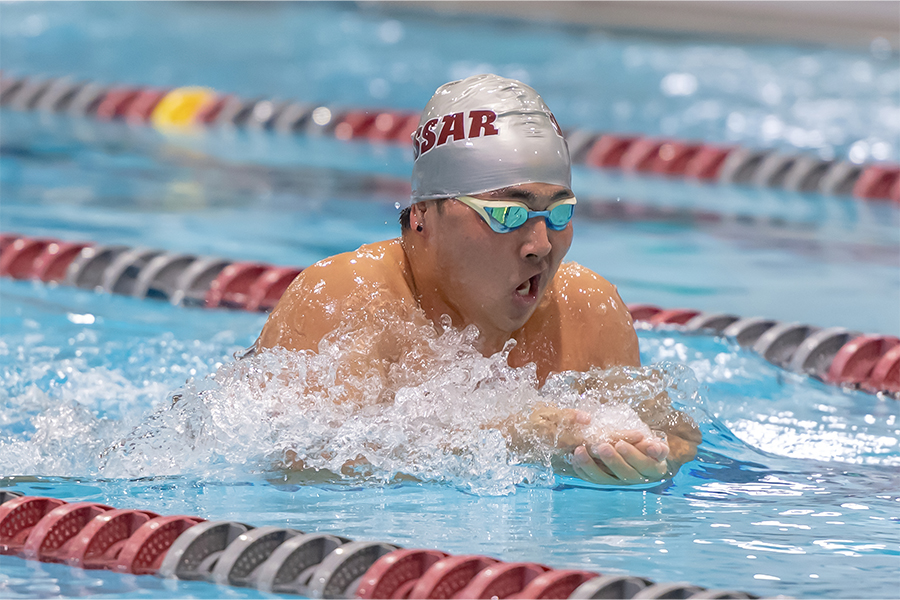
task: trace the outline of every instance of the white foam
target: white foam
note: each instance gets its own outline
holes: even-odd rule
[[[583,432],[592,442],[606,439],[623,429],[655,430],[660,424],[639,419],[664,389],[676,400],[689,401],[696,387],[688,370],[674,366],[558,374],[540,388],[533,364],[513,369],[506,362],[513,343],[494,356],[484,357],[475,348],[477,330],[446,328],[441,335],[426,320],[402,319],[387,307],[375,307],[370,314],[351,316],[321,343],[318,353],[274,350],[239,360],[223,360],[225,342],[204,344],[174,339],[170,334],[125,345],[84,339],[71,350],[45,347],[42,340],[4,350],[24,359],[3,373],[5,408],[0,415],[0,471],[5,473],[122,478],[189,476],[218,480],[256,475],[297,478],[287,467],[301,462],[306,467],[302,479],[316,473],[334,478],[381,483],[408,477],[446,483],[479,494],[508,494],[517,485],[554,485],[553,459],[560,454],[552,440],[534,438],[527,449],[513,449],[502,424],[523,421],[539,405],[586,411],[595,418]],[[369,360],[385,350],[385,344],[399,350],[390,360]],[[196,374],[172,394],[191,372]]]
[[[383,483],[405,477],[446,482],[478,494],[508,493],[518,484],[551,485],[554,480],[551,460],[558,452],[551,443],[538,441],[524,454],[513,449],[497,425],[517,415],[528,415],[538,404],[581,409],[595,416],[588,434],[602,440],[623,429],[651,430],[637,417],[642,405],[674,383],[676,377],[660,369],[621,369],[555,376],[540,390],[533,364],[513,369],[506,362],[512,343],[493,357],[484,357],[472,346],[478,333],[473,329],[436,334],[431,326],[411,327],[408,322],[388,323],[388,332],[416,340],[397,362],[387,365],[375,361],[367,368],[360,368],[365,352],[385,328],[335,331],[321,346],[318,354],[277,349],[225,365],[212,378],[192,382],[179,391],[180,400],[155,413],[107,451],[98,467],[108,477],[140,477],[192,473],[213,476],[225,466],[253,472],[273,471],[299,460],[308,469]],[[586,385],[596,386],[594,391],[578,393]]]

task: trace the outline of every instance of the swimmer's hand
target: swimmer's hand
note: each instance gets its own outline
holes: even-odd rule
[[[523,428],[532,435],[563,450],[570,450],[585,442],[584,435],[584,428],[591,423],[592,416],[584,411],[573,409],[562,409],[547,405],[538,405],[529,416]]]
[[[646,436],[641,431],[624,431],[618,433],[616,439],[595,444],[587,443],[576,447],[571,457],[571,464],[577,476],[591,483],[613,485],[626,485],[659,481],[669,473],[667,458],[669,454],[669,445],[663,440]]]
[[[531,444],[538,443],[549,444],[568,457],[568,464],[562,463],[557,466],[563,472],[574,473],[577,477],[593,483],[611,485],[628,485],[658,481],[678,471],[680,466],[694,457],[699,439],[688,441],[669,433],[666,441],[639,430],[624,430],[604,434],[602,439],[590,439],[591,414],[575,409],[564,409],[547,405],[539,405],[524,420],[517,423],[507,422],[503,428],[511,439],[513,448],[523,452]]]
[[[650,436],[639,430],[627,430],[613,433],[609,439],[593,440],[586,438],[587,426],[591,424],[592,416],[586,412],[574,409],[562,409],[550,406],[538,406],[529,417],[527,425],[533,434],[555,445],[558,449],[571,452],[571,464],[578,478],[598,484],[626,485],[658,481],[664,478],[669,472],[669,447],[666,441]]]

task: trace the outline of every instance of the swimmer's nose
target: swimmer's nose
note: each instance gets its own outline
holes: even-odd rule
[[[541,259],[547,256],[552,249],[552,245],[549,239],[548,229],[544,218],[532,218],[521,228],[525,239],[521,247],[522,257],[526,259]]]

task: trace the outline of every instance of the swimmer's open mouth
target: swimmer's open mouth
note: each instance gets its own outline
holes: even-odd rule
[[[523,297],[534,297],[537,291],[540,279],[540,274],[533,276],[521,284],[516,289],[516,294]]]

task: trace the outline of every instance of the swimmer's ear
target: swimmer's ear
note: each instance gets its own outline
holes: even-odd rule
[[[424,216],[427,209],[427,205],[424,201],[411,205],[410,218],[410,225],[418,232],[422,232],[424,228]]]

